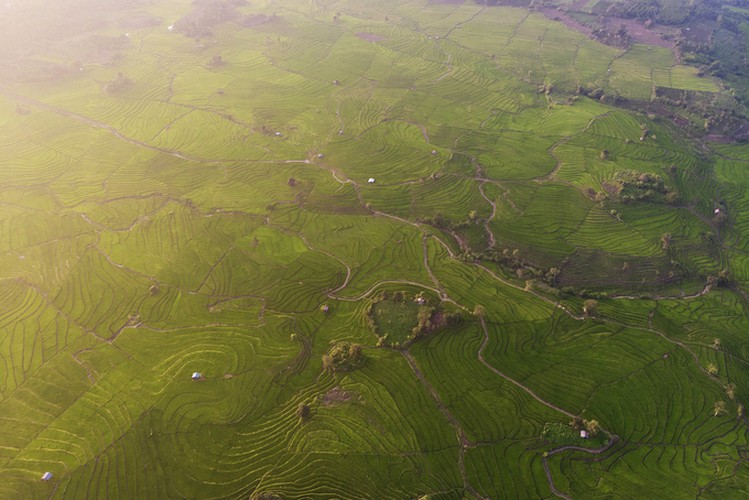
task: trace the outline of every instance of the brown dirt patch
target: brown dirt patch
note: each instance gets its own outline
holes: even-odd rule
[[[645,28],[642,23],[634,19],[606,18],[605,23],[605,27],[608,31],[616,32],[622,24],[623,24],[634,43],[651,45],[668,48],[672,48],[674,44],[673,40],[664,39],[664,37],[674,37],[678,34],[679,30],[672,27],[659,25],[655,25],[650,28]],[[592,35],[593,28],[580,22],[565,12],[554,8],[548,7],[540,10],[547,19],[554,20],[562,23],[569,28],[579,32],[589,37]]]
[[[579,32],[589,37],[592,35],[593,29],[591,27],[581,23],[566,13],[555,8],[548,7],[540,10],[547,19],[554,20],[562,23],[569,28]]]
[[[385,40],[386,38],[372,33],[362,32],[357,32],[356,35],[357,37],[366,41],[372,42],[376,42]]]
[[[271,17],[263,14],[255,14],[253,15],[246,15],[241,18],[239,22],[243,27],[252,28],[260,26],[269,22],[273,21],[276,17],[275,15]]]
[[[334,387],[323,396],[322,401],[322,406],[331,406],[346,403],[351,401],[355,399],[356,397],[355,393],[341,389],[340,387]]]
[[[675,43],[671,40],[667,40],[662,37],[667,36],[677,36],[678,30],[670,27],[658,25],[654,25],[649,29],[644,27],[639,21],[632,19],[607,18],[606,23],[607,29],[611,31],[615,31],[619,29],[620,25],[624,25],[629,35],[635,43],[652,45],[667,48],[672,48]]]

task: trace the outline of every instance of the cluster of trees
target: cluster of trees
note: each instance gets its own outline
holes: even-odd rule
[[[611,181],[604,184],[605,192],[595,193],[595,199],[602,202],[611,197],[620,202],[625,203],[629,203],[637,201],[663,201],[669,204],[674,204],[679,202],[679,194],[666,185],[663,179],[659,175],[628,170],[616,173]],[[642,134],[646,133],[647,129],[644,130]]]
[[[246,0],[206,0],[197,2],[198,8],[191,14],[175,23],[176,28],[187,36],[193,38],[204,38],[212,35],[210,28],[219,24],[239,18],[240,15],[236,8],[246,4]]]
[[[427,224],[440,229],[447,230],[452,230],[457,229],[461,226],[457,223],[451,221],[440,212],[438,212],[432,217],[421,217],[417,218],[417,222]]]
[[[426,306],[420,306],[417,318],[417,325],[411,330],[415,339],[432,333],[436,330],[443,327],[460,323],[463,319],[460,313],[456,312],[444,312],[434,307]]]
[[[560,273],[560,269],[555,267],[544,269],[536,266],[523,259],[519,249],[514,249],[504,248],[501,253],[495,250],[481,254],[480,257],[499,264],[513,270],[518,278],[526,280],[538,280],[550,286],[556,286],[558,277]]]
[[[459,312],[447,312],[430,304],[422,291],[414,296],[404,291],[398,291],[392,292],[384,291],[373,298],[372,302],[366,309],[367,321],[372,331],[379,336],[378,346],[390,345],[394,347],[401,347],[398,343],[390,343],[387,333],[379,331],[374,319],[373,310],[376,304],[383,301],[401,302],[408,301],[413,301],[419,305],[416,317],[416,325],[411,329],[411,333],[404,346],[419,338],[430,334],[444,327],[462,322],[463,318]]]
[[[578,416],[574,416],[569,425],[576,431],[585,430],[588,434],[590,438],[593,438],[603,431],[600,425],[597,420],[585,420]]]
[[[223,59],[221,55],[214,55],[209,61],[207,65],[210,68],[217,68],[221,67],[225,65],[225,61]]]
[[[130,88],[133,84],[132,80],[131,80],[122,73],[118,72],[116,77],[105,85],[105,92],[112,94],[120,93]]]
[[[333,372],[349,372],[362,367],[366,361],[362,351],[362,347],[360,344],[345,342],[340,342],[333,345],[329,351],[322,358],[323,369]]]
[[[623,24],[616,30],[611,30],[605,27],[600,27],[593,30],[592,35],[594,39],[604,44],[620,48],[629,48],[632,43],[632,39],[628,33],[626,28]]]

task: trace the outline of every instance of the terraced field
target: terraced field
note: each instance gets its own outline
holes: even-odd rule
[[[637,44],[627,51],[606,46],[525,9],[428,0],[195,2],[172,0],[138,3],[36,0],[5,5],[0,40],[8,49],[0,85],[0,498],[567,498],[648,496],[724,498],[749,492],[745,404],[749,402],[747,286],[749,282],[749,148],[743,145],[707,146],[687,137],[670,122],[582,95],[596,87],[609,96],[648,100],[658,87],[719,93],[722,86],[677,63],[668,49]],[[401,349],[380,346],[365,313],[381,292],[423,296],[461,319]],[[584,448],[549,442],[541,436],[547,423],[565,425],[576,417],[599,423],[605,447]],[[331,369],[322,359],[340,341],[361,345],[362,367],[352,371]],[[27,33],[13,27],[36,12]]]

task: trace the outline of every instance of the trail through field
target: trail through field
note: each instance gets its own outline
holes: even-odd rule
[[[416,361],[408,350],[402,350],[401,353],[408,363],[415,376],[435,402],[439,411],[443,414],[455,431],[459,444],[459,456],[458,465],[465,489],[476,498],[482,499],[486,498],[479,494],[473,487],[468,480],[465,466],[465,450],[475,445],[468,440],[468,439],[459,421],[455,418],[442,401],[437,391],[429,382],[418,367]]]
[[[482,316],[480,321],[484,334],[484,338],[481,346],[478,351],[477,356],[478,360],[491,371],[524,391],[540,403],[546,406],[571,418],[575,416],[575,415],[541,398],[527,386],[511,378],[494,367],[485,360],[483,353],[489,342],[489,335],[485,320]]]
[[[592,449],[571,445],[564,446],[548,451],[542,459],[545,474],[551,490],[553,494],[559,497],[571,500],[571,497],[557,489],[552,476],[548,463],[548,458],[559,453],[566,451],[577,451],[594,455],[593,461],[597,461],[601,459],[594,457],[603,453],[615,445],[619,440],[618,436],[612,435],[608,443],[603,447],[596,449]]]
[[[423,264],[438,291],[439,291],[439,295],[442,300],[446,300],[448,298],[443,286],[441,284],[434,273],[429,264],[428,256],[427,241],[427,236],[425,233],[422,237],[423,260]]]
[[[488,197],[485,193],[484,187],[487,182],[481,182],[479,185],[479,191],[481,195],[492,208],[492,211],[489,217],[484,220],[483,224],[486,231],[489,236],[489,243],[487,246],[486,250],[492,249],[496,244],[496,239],[494,234],[489,225],[491,221],[495,218],[497,213],[497,209],[496,202]]]
[[[486,7],[483,7],[480,9],[469,18],[467,20],[463,21],[457,23],[446,32],[443,38],[447,38],[451,35],[453,31],[460,28],[463,25],[471,22],[484,12],[486,9]]]
[[[555,167],[546,175],[534,179],[539,182],[548,182],[552,181],[569,185],[572,184],[568,182],[564,183],[556,179],[556,175],[563,165],[562,159],[557,155],[556,151],[559,147],[568,142],[572,139],[588,131],[595,121],[610,114],[607,110],[607,112],[597,115],[590,119],[584,128],[571,135],[565,136],[556,141],[548,150],[549,153],[556,161]]]

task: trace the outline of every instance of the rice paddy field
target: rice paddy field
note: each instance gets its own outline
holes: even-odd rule
[[[698,144],[661,116],[639,114],[575,92],[580,87],[647,101],[658,87],[719,93],[721,85],[676,62],[668,49],[638,44],[626,51],[599,44],[553,20],[524,9],[422,0],[302,0],[102,2],[33,0],[1,6],[0,154],[0,498],[373,498],[723,498],[748,495],[749,309],[749,146]],[[402,290],[462,318],[402,349],[379,346],[365,313],[377,295]],[[602,433],[588,448],[544,439],[545,427],[567,425],[574,417],[597,421]],[[364,361],[356,371],[326,370],[321,358],[340,341],[360,345]],[[379,329],[405,322],[387,315],[416,314],[416,304],[380,305]]]

